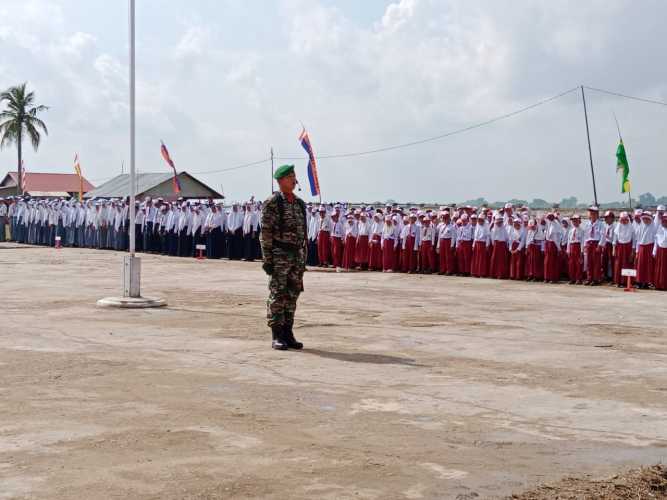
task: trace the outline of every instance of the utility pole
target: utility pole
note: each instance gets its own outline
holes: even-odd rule
[[[595,178],[591,146],[590,138],[589,125],[587,113],[587,109],[584,88],[582,84],[581,91],[584,110],[586,129],[588,145],[589,157],[593,188],[594,197],[594,201],[596,206],[598,205],[598,200],[597,195]]]
[[[272,195],[274,190],[274,177],[273,179],[274,171],[274,152],[272,146],[270,150],[271,166],[271,186],[270,195]]]

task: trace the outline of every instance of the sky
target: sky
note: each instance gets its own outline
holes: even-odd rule
[[[583,85],[667,102],[667,34],[664,30],[667,3],[662,0],[384,0],[137,0],[137,169],[141,172],[169,172],[159,153],[160,139],[166,143],[179,171],[189,171],[232,200],[269,196],[271,162],[222,172],[236,166],[268,159],[272,147],[276,155],[275,165],[294,162],[306,200],[311,200],[306,173],[306,156],[298,141],[302,123],[307,127],[316,155],[344,154],[417,141],[483,122]],[[121,0],[2,0],[0,7],[0,90],[27,80],[39,103],[50,106],[43,117],[50,131],[37,152],[25,146],[25,168],[35,172],[72,172],[73,156],[78,151],[85,176],[98,185],[129,167],[128,4]],[[542,198],[553,201],[573,195],[588,203],[593,197],[581,92],[574,91],[548,103],[492,124],[420,145],[373,154],[341,158],[321,158],[317,166],[324,200],[382,201],[386,200],[454,202],[483,197],[490,201]],[[598,201],[622,200],[615,156],[618,139],[613,113],[617,115],[628,154],[634,193],[667,194],[667,108],[586,90]],[[16,168],[16,150],[0,150],[0,174]]]

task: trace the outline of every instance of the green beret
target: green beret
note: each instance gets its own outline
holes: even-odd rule
[[[274,174],[274,179],[278,180],[281,178],[291,174],[294,173],[294,165],[283,165],[279,167],[278,167]]]

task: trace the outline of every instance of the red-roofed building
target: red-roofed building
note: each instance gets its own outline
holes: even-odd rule
[[[25,175],[25,179],[24,194],[33,197],[63,197],[78,196],[80,187],[80,182],[79,178],[76,174],[72,173],[63,174],[59,173],[40,173],[28,171]],[[16,171],[7,173],[0,183],[0,196],[4,197],[16,195],[17,191],[18,178],[18,174]],[[82,188],[84,194],[96,188],[84,178]]]

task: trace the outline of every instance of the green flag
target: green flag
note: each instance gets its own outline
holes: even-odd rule
[[[621,172],[621,193],[629,193],[631,189],[631,186],[629,178],[629,167],[625,149],[622,139],[621,139],[618,146],[616,154],[617,160],[617,172]]]

